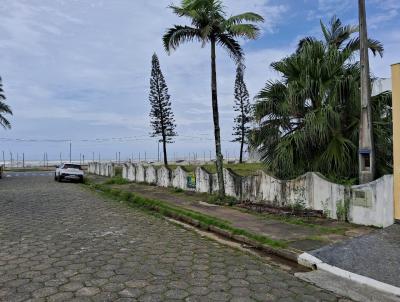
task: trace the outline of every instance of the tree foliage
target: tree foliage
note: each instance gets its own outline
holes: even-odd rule
[[[240,153],[239,162],[242,163],[243,159],[243,150],[244,144],[247,144],[247,137],[249,133],[250,129],[249,124],[251,120],[251,107],[249,97],[249,93],[246,85],[244,81],[244,66],[240,64],[237,68],[234,92],[235,99],[234,110],[239,113],[234,120],[233,134],[234,138],[233,142],[240,142]]]
[[[173,137],[178,136],[175,130],[176,126],[171,106],[170,96],[168,92],[168,88],[164,77],[162,73],[157,55],[153,53],[152,60],[152,67],[150,85],[150,90],[149,99],[151,106],[150,116],[151,120],[151,124],[153,131],[151,134],[154,137],[161,137],[160,141],[164,142],[163,143],[164,162],[167,166],[168,162],[167,160],[166,143],[173,143]]]
[[[274,174],[283,178],[292,178],[309,171],[317,171],[334,178],[356,178],[358,171],[358,140],[360,113],[360,70],[359,63],[353,59],[354,48],[340,46],[345,42],[342,35],[331,29],[324,35],[327,41],[319,41],[313,37],[302,41],[297,52],[282,60],[271,64],[272,68],[284,77],[280,80],[267,82],[266,87],[256,96],[255,116],[258,126],[251,134],[251,143],[260,153],[263,160]],[[389,173],[392,168],[392,160],[391,147],[392,143],[391,94],[387,92],[372,98],[373,116],[373,127],[375,142],[378,175]],[[342,42],[327,43],[329,40]]]
[[[0,78],[0,124],[3,128],[8,129],[12,128],[11,127],[11,124],[8,119],[3,115],[7,114],[11,115],[13,114],[11,108],[5,103],[6,99],[4,91],[1,77]]]
[[[214,130],[216,153],[216,163],[219,186],[219,197],[223,198],[225,194],[223,175],[223,158],[221,150],[221,145],[219,119],[217,89],[216,60],[216,44],[227,51],[230,56],[237,64],[241,64],[244,58],[244,54],[237,38],[254,39],[258,37],[260,29],[254,24],[265,20],[259,15],[251,12],[247,12],[229,17],[228,18],[221,0],[182,0],[180,6],[171,5],[170,7],[177,16],[188,18],[192,26],[182,25],[175,25],[166,32],[163,38],[163,42],[165,49],[168,53],[176,49],[183,43],[195,41],[200,42],[203,47],[210,42],[211,46],[211,83]]]

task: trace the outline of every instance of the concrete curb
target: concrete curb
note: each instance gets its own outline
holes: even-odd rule
[[[377,280],[357,274],[344,270],[335,266],[330,265],[326,263],[312,255],[307,253],[299,254],[298,261],[299,264],[313,269],[317,269],[323,271],[328,272],[339,277],[353,281],[358,283],[378,290],[383,292],[397,296],[400,296],[400,288]]]

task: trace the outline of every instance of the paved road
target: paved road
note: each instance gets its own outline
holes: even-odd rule
[[[54,176],[54,172],[44,171],[38,171],[36,172],[4,172],[3,175],[4,178],[19,177],[43,177]]]
[[[137,211],[115,202],[106,202],[100,197],[75,184],[55,182],[49,177],[11,177],[0,180],[0,301],[287,301],[343,301],[335,296],[305,283],[286,273],[275,269],[250,256],[220,245],[158,218]]]

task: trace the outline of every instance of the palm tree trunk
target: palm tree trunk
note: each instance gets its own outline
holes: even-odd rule
[[[218,106],[217,87],[216,62],[216,43],[215,38],[211,38],[211,78],[212,100],[213,119],[214,125],[215,146],[216,152],[216,165],[218,178],[219,190],[219,197],[224,199],[225,195],[225,190],[223,174],[223,158],[221,150],[221,142],[220,135],[219,116]]]

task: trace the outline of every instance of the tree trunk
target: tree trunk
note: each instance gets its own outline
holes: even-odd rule
[[[166,138],[166,137],[167,136],[163,135],[163,151],[164,165],[167,166],[168,166],[167,154],[166,143],[167,145]]]
[[[211,38],[211,78],[212,100],[213,119],[214,125],[215,146],[216,152],[216,165],[218,178],[219,190],[219,197],[224,199],[225,195],[225,190],[223,172],[223,156],[221,150],[220,128],[219,123],[218,99],[217,96],[217,87],[216,64],[216,43],[215,38]]]
[[[243,153],[244,139],[244,135],[242,131],[241,145],[240,148],[240,152],[239,163],[242,163],[243,161]]]

